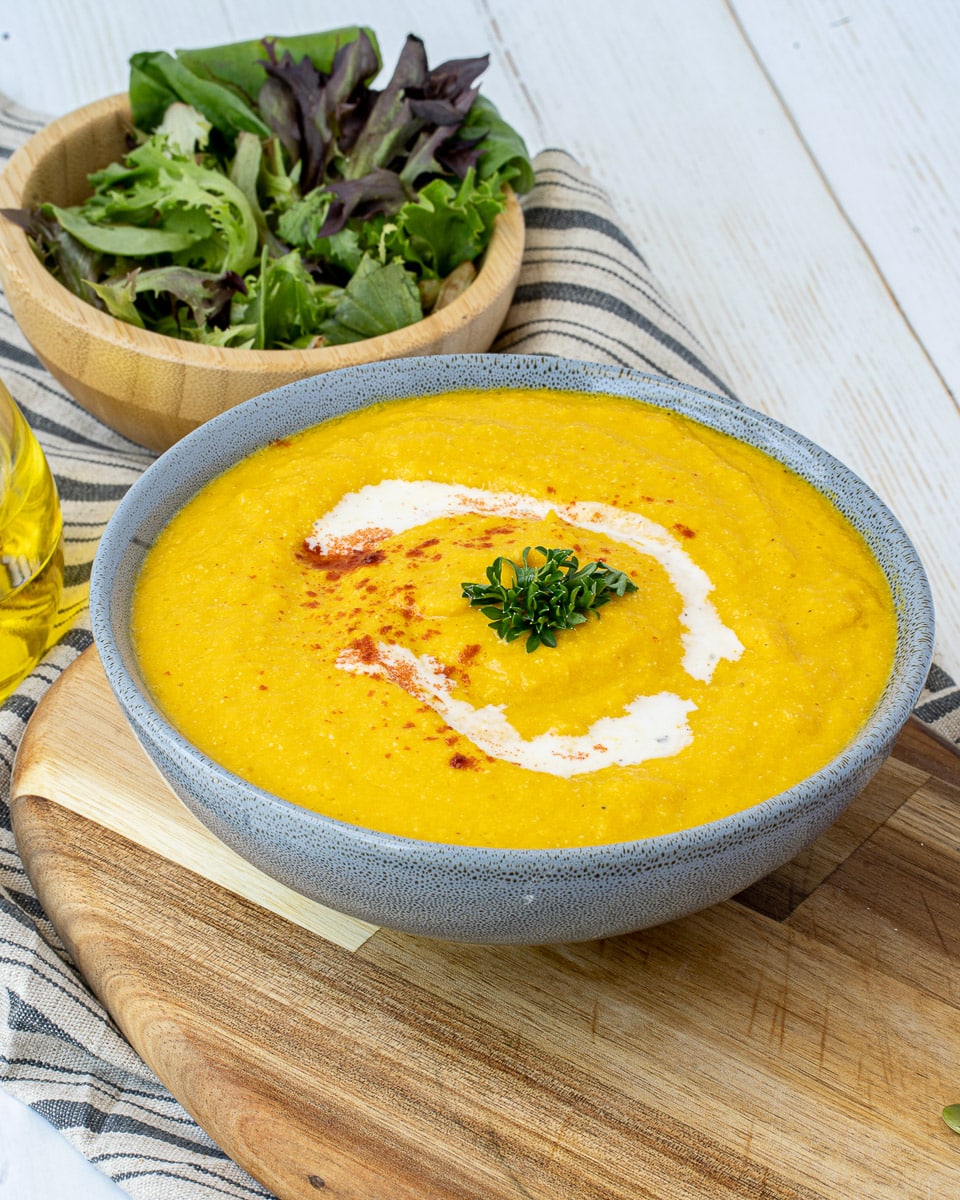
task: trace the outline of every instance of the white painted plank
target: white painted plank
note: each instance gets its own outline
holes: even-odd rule
[[[960,395],[960,328],[955,301],[960,293],[960,224],[956,217],[960,193],[960,110],[955,96],[960,55],[960,5],[942,0],[917,0],[916,4],[855,0],[812,4],[786,0],[735,0],[734,7],[743,29],[852,226],[868,246],[885,281],[955,398]]]

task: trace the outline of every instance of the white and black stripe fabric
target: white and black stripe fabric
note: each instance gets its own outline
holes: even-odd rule
[[[35,358],[0,295],[0,374],[43,444],[58,483],[65,520],[67,579],[60,641],[0,711],[0,1085],[51,1121],[79,1150],[136,1200],[217,1200],[270,1195],[218,1149],[129,1047],[79,976],[31,890],[12,838],[8,800],[12,760],[26,723],[47,688],[92,641],[84,603],[90,568],[98,540],[119,499],[154,457],[88,416],[50,377]],[[517,293],[495,349],[589,359],[667,375],[725,395],[733,395],[706,352],[663,295],[646,262],[624,232],[605,195],[565,152],[547,151],[536,157],[537,186],[526,199],[527,247]],[[940,668],[934,668],[917,714],[945,739],[960,746],[960,690]],[[0,98],[0,163],[43,123],[41,119]]]

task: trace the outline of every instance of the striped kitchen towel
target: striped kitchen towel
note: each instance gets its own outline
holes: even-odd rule
[[[65,518],[67,572],[60,641],[0,710],[0,942],[4,986],[0,992],[0,1085],[42,1114],[130,1196],[145,1200],[206,1200],[269,1195],[217,1148],[130,1048],[84,983],[31,890],[11,833],[8,801],[12,759],[26,723],[47,688],[92,641],[84,597],[97,541],[119,499],[154,457],[89,416],[54,382],[35,358],[0,295],[0,374],[41,440],[57,479]],[[615,364],[669,376],[735,399],[704,347],[665,298],[648,266],[624,232],[606,196],[568,154],[549,150],[536,157],[537,186],[525,201],[527,244],[516,297],[495,348],[503,351],[564,356]],[[960,688],[935,666],[916,714],[944,740],[960,746]],[[36,116],[0,99],[0,163],[43,122]]]

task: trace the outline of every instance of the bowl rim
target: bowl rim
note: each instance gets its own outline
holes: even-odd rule
[[[86,331],[89,336],[164,360],[172,360],[197,368],[317,373],[350,365],[360,346],[368,350],[369,357],[383,359],[408,353],[412,337],[419,343],[449,336],[502,296],[504,278],[515,284],[524,250],[525,230],[523,211],[516,193],[506,184],[506,207],[496,218],[493,233],[472,283],[448,305],[403,328],[355,342],[314,348],[272,350],[208,345],[143,329],[118,319],[79,298],[51,274],[32,250],[25,230],[0,214],[0,274],[6,286],[8,273],[16,270],[24,277],[33,297],[43,296],[43,305],[71,327]],[[91,127],[117,118],[132,125],[128,93],[118,93],[86,104],[48,122],[16,150],[0,172],[0,208],[24,208],[24,192],[34,171],[52,155],[60,152],[66,138],[81,136]]]
[[[425,847],[442,851],[453,868],[485,866],[499,874],[536,865],[550,872],[601,865],[611,852],[660,848],[671,855],[697,852],[716,841],[750,840],[761,830],[802,812],[837,772],[854,776],[873,760],[857,791],[881,764],[911,712],[926,680],[933,654],[934,608],[929,582],[915,546],[903,526],[875,491],[846,465],[803,434],[772,417],[719,394],[653,374],[615,366],[553,356],[490,353],[427,356],[351,366],[275,388],[220,414],[183,438],[153,462],[119,502],[98,547],[91,572],[90,605],[94,637],[111,689],[135,731],[139,721],[150,737],[189,760],[192,765],[254,795],[260,803],[281,814],[294,812],[311,826],[336,829],[357,843],[394,859],[415,858]],[[487,847],[417,839],[353,825],[279,797],[234,774],[198,749],[168,721],[152,702],[145,684],[128,664],[111,622],[114,571],[146,520],[131,517],[140,497],[163,472],[220,441],[231,446],[230,456],[164,507],[168,514],[151,535],[151,540],[190,496],[257,447],[279,436],[290,416],[286,402],[304,389],[335,387],[346,378],[363,383],[362,375],[398,371],[411,376],[422,370],[452,377],[430,393],[420,388],[409,396],[458,391],[454,380],[466,367],[504,374],[503,387],[518,369],[542,371],[541,387],[557,386],[551,376],[577,374],[606,385],[581,390],[623,396],[680,413],[728,433],[730,424],[769,438],[786,438],[810,471],[815,464],[824,478],[842,478],[883,520],[882,540],[893,543],[900,569],[908,568],[912,585],[906,597],[885,572],[897,614],[897,642],[891,674],[877,705],[850,743],[825,765],[786,790],[712,821],[649,837],[585,846],[546,848]],[[266,410],[258,439],[235,446],[228,429],[257,406]],[[792,461],[784,464],[827,496],[849,520],[842,504]],[[389,397],[370,396],[348,411],[382,400],[405,398],[399,394]],[[909,646],[901,636],[906,619],[914,628]],[[295,420],[286,429],[288,435],[309,426]],[[782,457],[763,444],[760,448],[783,463]],[[704,410],[721,424],[702,419]],[[138,541],[145,552],[151,541]],[[870,536],[861,531],[873,551]]]

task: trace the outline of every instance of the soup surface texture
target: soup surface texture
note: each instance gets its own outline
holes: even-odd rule
[[[698,825],[771,797],[826,764],[860,728],[883,690],[892,663],[896,623],[889,587],[864,541],[823,495],[766,454],[688,419],[633,400],[569,392],[452,393],[371,406],[262,448],[209,484],[173,518],[149,552],[134,594],[133,633],[145,679],[172,724],[209,756],[262,788],[346,822],[415,838],[472,845],[537,848],[620,842]],[[500,555],[519,563],[526,547],[573,549],[581,565],[597,560],[626,573],[637,587],[557,636],[556,648],[503,642],[461,592]]]

